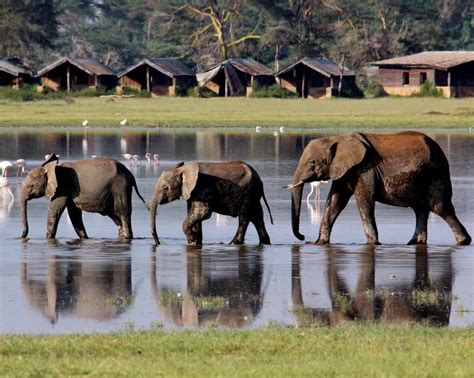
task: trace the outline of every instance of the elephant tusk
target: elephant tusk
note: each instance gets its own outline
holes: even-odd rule
[[[285,187],[282,188],[286,188],[291,189],[299,186],[304,184],[304,181],[302,180],[297,183],[295,184],[290,184]]]

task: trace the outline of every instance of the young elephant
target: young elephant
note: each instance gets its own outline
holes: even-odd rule
[[[354,194],[361,217],[368,244],[378,244],[378,233],[375,220],[374,209],[376,201],[396,206],[411,207],[416,214],[416,226],[414,234],[408,244],[427,244],[427,224],[430,211],[442,217],[451,228],[459,245],[470,245],[471,237],[457,218],[451,199],[452,193],[448,161],[439,145],[425,134],[414,132],[400,132],[402,133],[381,135],[355,133],[348,135],[332,136],[310,141],[303,152],[293,176],[293,183],[288,186],[292,191],[292,218],[293,234],[302,241],[305,237],[299,233],[299,223],[303,185],[310,182],[332,179],[332,184],[322,219],[317,244],[329,244],[332,227],[338,216],[348,203],[350,197]]]
[[[182,196],[187,201],[188,215],[183,224],[183,230],[186,235],[189,244],[202,245],[202,221],[210,218],[213,212],[239,218],[239,226],[231,244],[243,244],[245,235],[249,222],[255,225],[259,238],[260,244],[270,244],[270,239],[265,227],[263,216],[263,210],[259,200],[263,198],[269,212],[271,221],[273,225],[271,212],[264,194],[263,184],[257,172],[249,165],[240,161],[231,161],[219,163],[193,162],[186,164],[182,162],[171,168],[163,171],[159,178],[155,188],[151,203],[150,222],[153,236],[157,245],[160,244],[156,229],[156,213],[158,204],[164,204],[178,199]]]
[[[111,218],[119,228],[119,238],[133,239],[131,223],[132,204],[131,197],[133,187],[147,208],[149,208],[138,190],[134,176],[124,165],[117,161],[109,158],[99,158],[91,160],[84,160],[71,163],[58,164],[58,158],[53,153],[48,160],[40,167],[31,170],[23,183],[21,194],[21,210],[23,225],[23,238],[27,237],[29,231],[27,217],[27,201],[31,199],[45,196],[50,202],[49,206],[46,239],[55,238],[59,220],[65,208],[67,208],[69,216],[77,234],[81,238],[88,238],[82,219],[82,211],[94,212]]]

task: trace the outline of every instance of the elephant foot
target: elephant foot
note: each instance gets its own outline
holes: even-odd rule
[[[318,238],[314,243],[311,244],[320,245],[325,245],[330,244],[330,243],[329,239],[321,238],[322,237]]]
[[[422,239],[420,240],[416,238],[412,238],[407,244],[408,245],[426,245],[427,243],[427,241]]]
[[[243,245],[244,243],[244,241],[239,239],[234,239],[229,243],[232,245]],[[262,244],[261,242],[260,244]]]

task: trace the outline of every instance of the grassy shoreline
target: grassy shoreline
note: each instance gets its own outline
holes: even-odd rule
[[[258,125],[265,127],[281,127],[304,129],[311,128],[334,129],[352,129],[356,128],[373,129],[467,129],[474,126],[474,104],[472,98],[458,99],[416,98],[387,98],[356,100],[344,99],[316,100],[288,99],[232,98],[213,98],[209,99],[189,98],[163,98],[156,99],[130,98],[76,98],[69,100],[55,100],[31,102],[0,101],[0,126],[16,127],[25,126],[81,127],[83,119],[88,119],[91,127],[119,127],[120,120],[127,118],[130,123],[129,128],[155,127],[160,128],[254,128]]]
[[[389,326],[349,324],[334,328],[304,328],[298,329],[270,328],[262,330],[226,331],[213,329],[167,333],[159,331],[145,332],[126,332],[115,334],[72,335],[56,336],[0,336],[0,375],[15,376],[62,376],[92,374],[96,375],[173,376],[249,376],[286,375],[364,376],[472,376],[474,372],[474,329],[453,329],[406,325]]]

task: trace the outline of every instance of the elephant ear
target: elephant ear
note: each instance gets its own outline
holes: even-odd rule
[[[348,170],[362,161],[367,150],[366,144],[358,137],[352,135],[339,140],[330,147],[333,158],[331,162],[329,175],[332,181],[337,180],[344,176]]]
[[[185,200],[188,200],[191,196],[191,194],[195,187],[196,186],[199,173],[199,166],[197,162],[193,162],[183,167],[182,174],[182,195]]]
[[[51,200],[55,194],[58,186],[56,174],[56,169],[58,162],[57,157],[56,160],[43,164],[43,167],[47,176],[47,184],[46,188],[45,197],[49,200]]]

